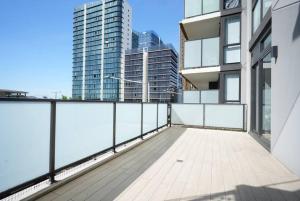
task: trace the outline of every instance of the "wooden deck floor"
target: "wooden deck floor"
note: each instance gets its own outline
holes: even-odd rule
[[[65,201],[69,200],[76,201],[86,200],[90,201],[99,200],[120,200],[129,201],[134,200],[138,201],[149,200],[210,200],[269,201],[287,201],[300,200],[300,180],[275,159],[246,133],[224,131],[206,130],[178,127],[172,127],[138,147],[58,189],[38,200],[46,200]]]

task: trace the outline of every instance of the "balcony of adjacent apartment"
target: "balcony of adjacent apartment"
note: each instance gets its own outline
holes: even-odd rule
[[[180,23],[181,30],[184,34],[187,40],[192,40],[196,38],[202,38],[214,36],[218,35],[219,31],[220,21],[221,16],[220,7],[220,0],[185,0],[185,18]]]
[[[220,37],[212,37],[214,38],[209,38],[187,41],[184,44],[184,68],[180,70],[183,77],[193,84],[197,89],[209,89],[209,85],[211,85],[218,82],[219,78],[219,74],[221,69],[220,64]]]
[[[16,99],[0,99],[1,128],[0,155],[0,199],[9,200],[86,200],[90,201],[97,200],[204,200],[278,200],[282,201],[299,200],[300,192],[300,182],[298,177],[291,173],[245,132],[247,127],[247,105],[237,104],[178,104],[144,103],[103,102],[95,101],[75,101]]]

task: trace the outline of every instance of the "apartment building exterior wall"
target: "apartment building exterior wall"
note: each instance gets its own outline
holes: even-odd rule
[[[127,1],[119,0],[103,0],[85,4],[74,9],[73,38],[73,82],[72,95],[74,99],[91,100],[122,100],[124,92],[123,82],[118,80],[108,79],[109,75],[121,78],[124,74],[125,62],[125,50],[131,48],[132,32],[131,24],[132,12],[131,8]]]
[[[247,28],[242,22],[247,18],[244,17],[246,10],[242,9],[246,6],[242,2],[237,0],[229,1],[217,0],[209,1],[201,1],[185,0],[185,18],[180,22],[181,38],[181,59],[181,73],[184,78],[183,86],[185,90],[219,90],[219,103],[233,102],[240,103],[245,101],[245,94],[241,92],[242,85],[244,77],[241,73],[241,69],[245,68],[245,59],[241,54],[241,49],[245,49],[247,44],[245,41],[245,37],[242,33],[246,32]],[[235,87],[229,87],[230,84]],[[191,56],[188,55],[195,54]]]
[[[177,96],[176,92],[178,85],[178,57],[177,53],[174,48],[170,45],[161,45],[157,46],[153,46],[148,48],[141,49],[141,48],[128,51],[126,55],[125,80],[125,101],[136,102],[147,102],[148,90],[150,89],[149,96],[150,94],[149,101],[154,102],[174,102]],[[132,81],[138,81],[136,82],[130,82]]]
[[[219,54],[220,58],[218,75],[219,103],[225,103],[229,104],[233,101],[226,101],[227,90],[231,90],[226,85],[226,76],[235,73],[240,76],[239,87],[240,93],[238,102],[247,105],[247,131],[260,143],[266,148],[288,168],[300,177],[300,162],[296,159],[300,151],[299,136],[300,102],[299,97],[300,92],[299,77],[300,73],[299,69],[300,61],[299,57],[300,47],[300,4],[299,0],[240,0],[240,7],[229,9],[225,8],[226,3],[238,4],[238,0],[219,0],[220,9],[215,9],[213,13],[208,13],[198,16],[192,16],[183,20],[180,26],[184,39],[181,39],[183,59],[190,58],[186,56],[186,47],[183,43],[190,40],[195,40],[196,29],[193,24],[199,29],[204,29],[209,31],[201,35],[205,36],[214,37],[220,35]],[[191,69],[186,69],[186,60],[181,66],[181,72],[197,87],[197,90],[206,89],[211,89],[207,86],[198,84],[199,80],[208,78],[212,75],[208,73],[210,67],[212,69],[219,65],[209,66],[195,66],[197,70]],[[226,52],[230,46],[234,47],[240,45],[240,62],[226,64]],[[240,35],[233,32],[229,35],[228,31],[236,25],[233,20],[235,16],[240,16]],[[216,21],[220,23],[218,34],[213,28]],[[237,84],[229,86],[236,89]],[[228,40],[233,40],[233,44],[228,43]],[[205,51],[202,47],[198,52]],[[185,89],[190,90],[185,84]],[[197,4],[198,0],[193,2]],[[229,25],[230,21],[234,23]]]

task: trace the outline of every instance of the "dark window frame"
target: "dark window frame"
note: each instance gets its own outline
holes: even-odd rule
[[[241,101],[241,71],[239,70],[235,70],[233,71],[226,71],[220,72],[220,76],[219,81],[220,79],[219,87],[219,102],[222,103],[230,104],[231,103],[240,103]],[[225,79],[226,75],[235,75],[238,74],[239,76],[239,100],[226,100],[226,93]]]
[[[253,14],[254,10],[257,5],[259,0],[252,0],[251,18],[251,32],[252,36],[258,31],[260,26],[265,19],[266,17],[267,19],[268,12],[270,12],[272,6],[271,5],[267,12],[266,12],[264,16],[263,13],[263,6],[264,0],[260,0],[260,19],[259,24],[256,30],[255,31],[253,25],[254,25],[253,21],[254,22],[253,18],[254,20],[254,16]]]
[[[225,60],[225,48],[239,45],[241,50],[242,32],[242,18],[240,13],[236,13],[238,14],[229,15],[221,18],[221,28],[220,45],[220,63],[222,66],[229,65],[238,65],[238,68],[240,68],[241,60],[241,51],[240,54],[240,62],[226,63]],[[227,25],[226,23],[227,19],[234,18],[238,16],[240,20],[240,24],[239,43],[227,44],[226,45],[227,29]]]

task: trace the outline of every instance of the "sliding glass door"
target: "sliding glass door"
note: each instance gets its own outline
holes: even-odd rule
[[[271,53],[269,53],[255,65],[253,67],[251,71],[251,128],[252,132],[258,134],[265,142],[270,143],[271,123]]]

